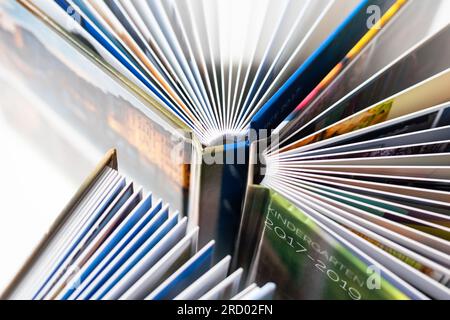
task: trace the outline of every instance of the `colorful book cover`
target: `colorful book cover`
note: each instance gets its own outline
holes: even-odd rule
[[[323,299],[346,300],[387,299],[408,299],[408,297],[381,275],[380,279],[378,276],[363,258],[322,230],[314,220],[277,193],[268,190],[268,195],[265,199],[265,208],[259,214],[264,216],[264,224],[263,235],[259,245],[259,251],[254,258],[250,272],[250,279],[254,279],[258,283],[262,283],[267,279],[273,279],[278,285],[275,297],[279,299]],[[255,185],[249,188],[263,188]],[[261,199],[254,198],[256,202]]]

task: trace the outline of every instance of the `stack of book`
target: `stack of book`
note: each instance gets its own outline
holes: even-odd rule
[[[21,0],[14,2],[0,2],[0,62],[15,82],[31,91],[45,108],[31,108],[35,131],[58,136],[45,150],[56,164],[75,171],[80,166],[59,148],[71,134],[46,127],[49,115],[78,133],[78,138],[101,152],[117,148],[122,174],[117,171],[116,151],[111,151],[85,183],[4,294],[3,298],[52,299],[229,299],[450,299],[450,64],[450,0],[420,0],[149,0]],[[90,158],[82,142],[70,147],[73,153]],[[8,110],[14,120],[22,110]],[[154,194],[144,196],[137,184]]]

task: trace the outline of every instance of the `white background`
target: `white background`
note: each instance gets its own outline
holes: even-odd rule
[[[25,138],[18,129],[10,125],[4,115],[5,108],[13,108],[18,103],[24,103],[22,99],[20,102],[16,99],[24,96],[11,91],[11,87],[7,86],[2,78],[5,74],[0,68],[0,176],[1,180],[0,187],[0,293],[6,287],[51,225],[77,188],[73,181],[68,180],[64,174],[49,163],[48,159]]]

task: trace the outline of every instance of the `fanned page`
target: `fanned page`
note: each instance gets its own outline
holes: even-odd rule
[[[188,218],[182,216],[163,200],[153,196],[151,192],[146,193],[128,177],[108,166],[99,167],[97,176],[87,185],[86,189],[67,213],[62,223],[41,249],[35,261],[20,276],[15,286],[9,290],[8,299],[17,299],[107,300],[116,299],[127,300],[134,299],[162,300],[173,299],[201,299],[205,300],[238,298],[245,299],[245,291],[241,293],[242,269],[229,273],[231,257],[227,256],[216,263],[213,261],[214,249],[213,239],[203,247],[198,249],[198,226],[188,226]],[[254,292],[253,300],[272,298],[275,286],[272,282],[260,287],[252,284]]]
[[[65,29],[78,36],[79,41],[86,41],[116,70],[129,78],[189,126],[205,145],[212,144],[225,135],[244,136],[247,132],[252,117],[264,104],[334,31],[356,7],[359,1],[307,0],[243,0],[221,1],[217,0],[163,1],[122,0],[118,1],[72,0],[45,1],[40,0],[21,0],[35,6]]]
[[[272,137],[271,144],[264,152],[265,174],[261,184],[270,190],[265,231],[260,244],[258,258],[253,263],[253,279],[261,281],[270,275],[279,274],[277,281],[279,298],[324,298],[343,297],[348,299],[379,298],[384,295],[392,297],[400,293],[411,299],[450,299],[450,93],[448,89],[450,78],[450,61],[448,53],[450,49],[450,26],[448,16],[442,19],[442,13],[448,10],[449,2],[435,2],[424,9],[422,1],[411,1],[392,23],[390,28],[375,37],[375,47],[357,48],[361,52],[349,62],[350,54],[304,101],[299,101],[296,109],[277,129]],[[422,15],[428,16],[428,24],[418,24],[416,31],[405,38],[401,30],[404,23]],[[368,290],[367,277],[374,274],[377,269],[382,290]],[[303,280],[314,293],[307,290],[294,290],[287,281],[292,278]],[[304,277],[309,264],[317,275],[317,281],[308,282]],[[295,272],[291,267],[296,265],[301,266]],[[291,251],[296,249],[302,254],[296,255]],[[266,263],[273,258],[279,263]],[[293,238],[298,240],[292,249]],[[308,261],[307,254],[315,263]]]

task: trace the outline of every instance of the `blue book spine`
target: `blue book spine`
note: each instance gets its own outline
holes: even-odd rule
[[[252,119],[249,127],[257,132],[262,129],[275,129],[295,108],[319,83],[345,56],[356,44],[368,30],[367,23],[370,13],[366,12],[369,7],[374,5],[380,8],[381,13],[386,12],[395,2],[395,0],[363,0],[347,18],[322,44],[297,70],[288,80],[263,106],[255,115]]]

